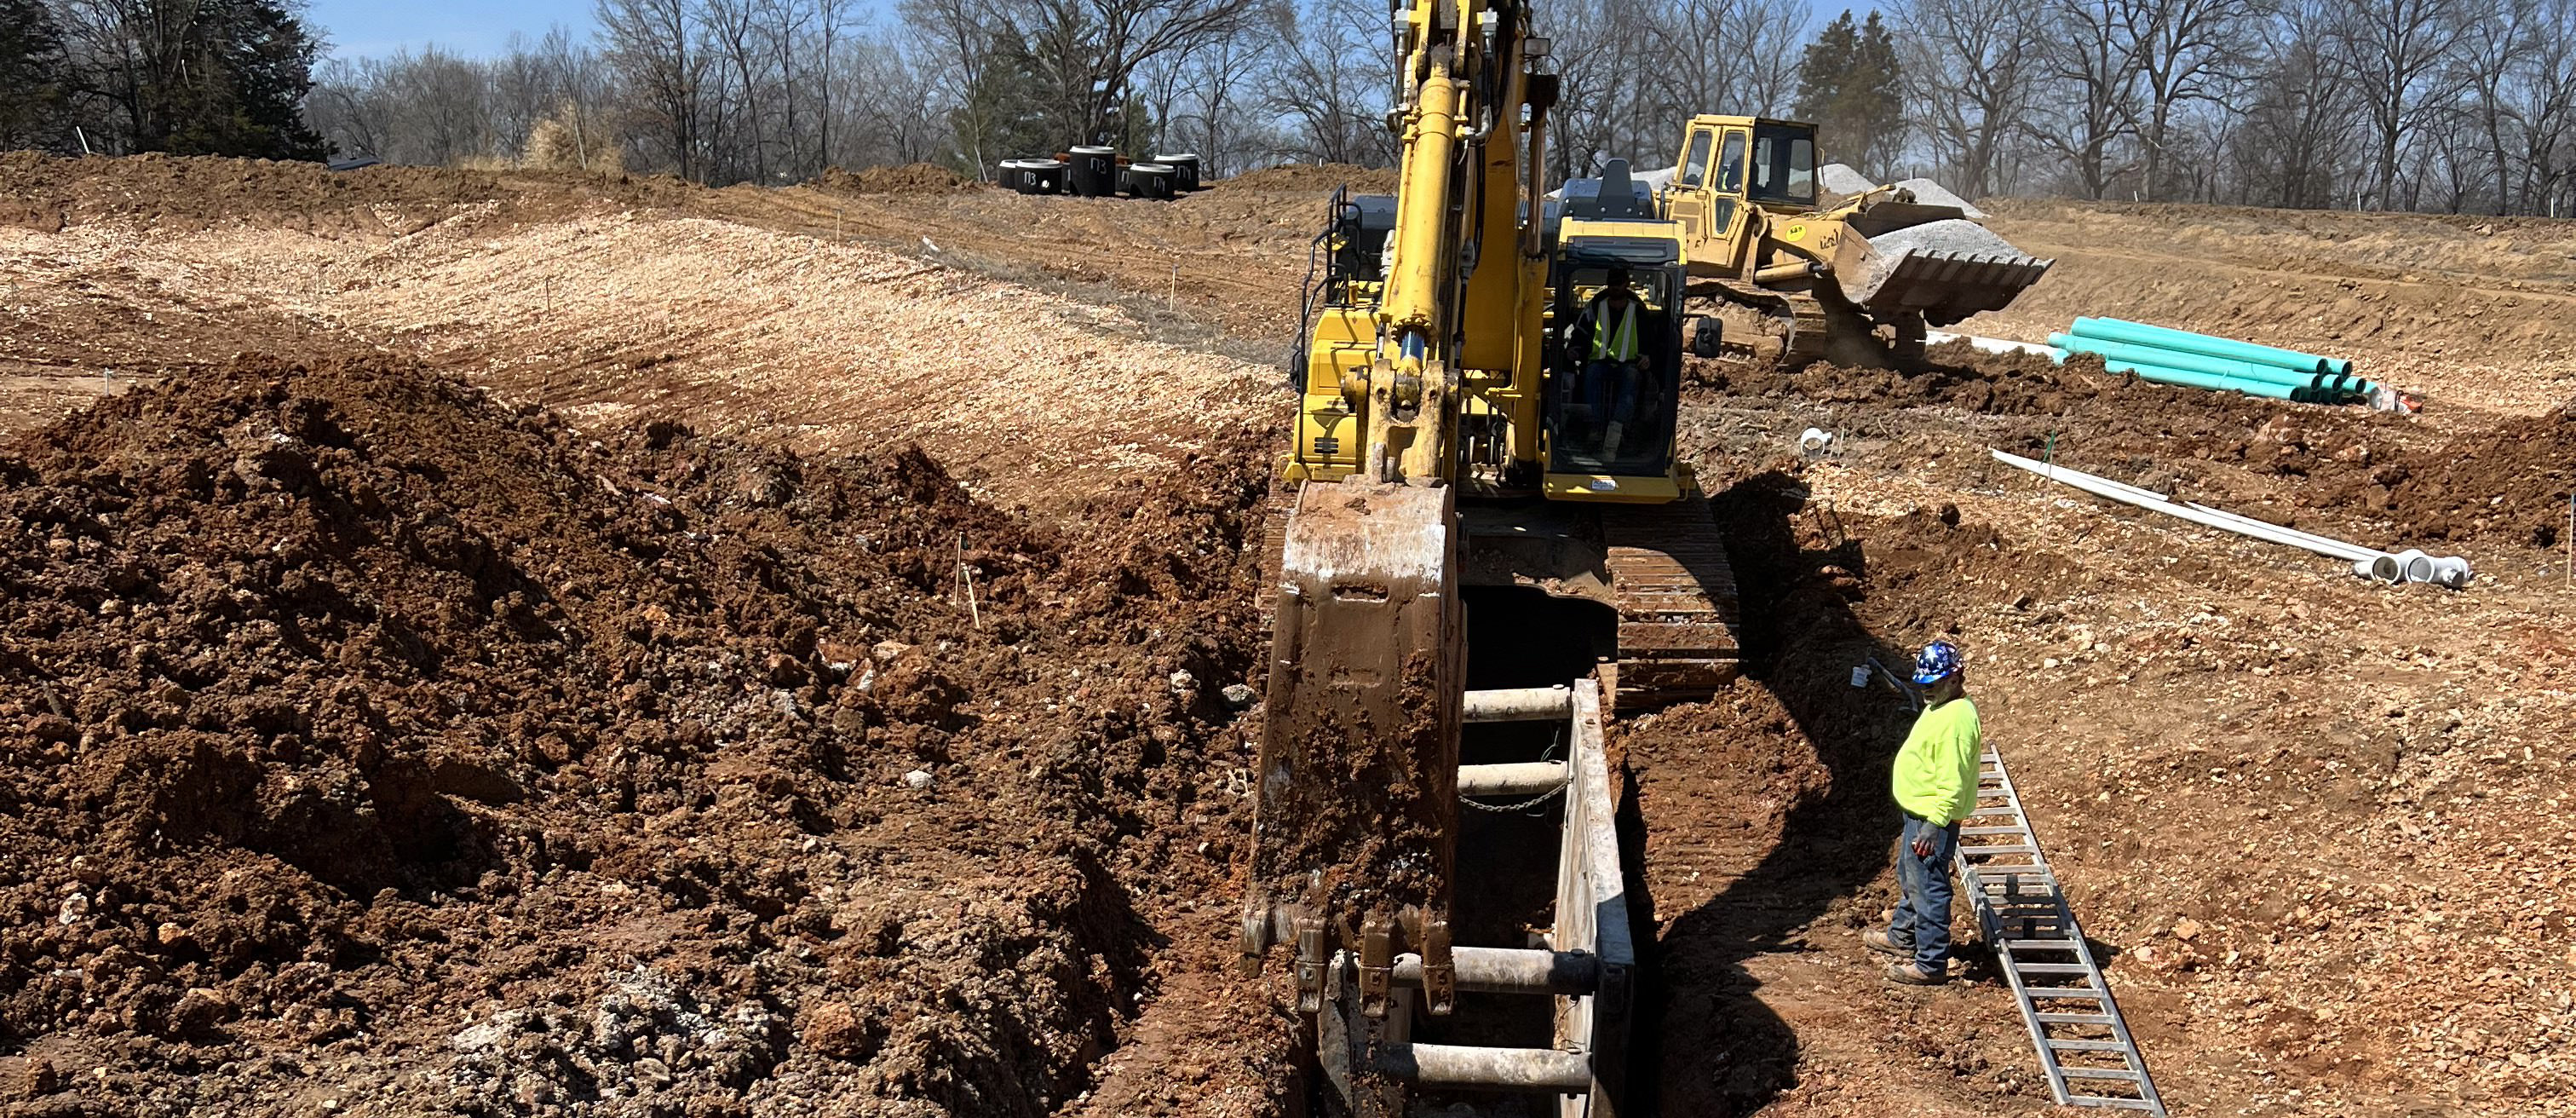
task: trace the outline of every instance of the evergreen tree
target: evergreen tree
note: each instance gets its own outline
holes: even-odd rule
[[[0,0],[0,149],[39,147],[61,149],[70,139],[66,126],[65,50],[59,28],[43,0]]]
[[[1892,35],[1875,10],[1858,23],[1848,9],[1826,25],[1804,49],[1798,69],[1797,114],[1819,127],[1820,159],[1851,164],[1868,175],[1882,172],[1901,144],[1903,127],[1900,66]]]
[[[302,106],[320,44],[278,0],[139,0],[102,11],[101,17],[82,26],[73,83],[78,105],[112,150],[303,159],[324,158],[326,146],[302,118]]]
[[[204,38],[188,51],[199,64],[186,68],[171,92],[170,128],[159,147],[178,154],[206,154],[295,159],[325,159],[326,146],[304,121],[300,106],[312,85],[311,70],[321,45],[275,0],[230,0],[214,5]]]

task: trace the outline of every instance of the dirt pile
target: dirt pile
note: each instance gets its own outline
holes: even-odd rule
[[[2351,467],[2305,496],[2305,503],[2316,508],[2352,508],[2403,524],[2410,536],[2435,540],[2491,539],[2543,548],[2560,546],[2571,491],[2576,489],[2576,405],[2544,416],[2518,419],[2436,448],[2374,455],[2366,444],[2355,444],[2331,455]]]
[[[1210,184],[1212,192],[1328,192],[1336,187],[1348,186],[1353,193],[1391,193],[1395,188],[1398,176],[1393,169],[1364,167],[1344,164],[1291,164],[1247,172]]]
[[[199,230],[251,221],[323,235],[391,236],[415,231],[446,215],[448,207],[482,204],[490,217],[533,219],[570,213],[593,204],[678,206],[707,193],[704,189],[667,176],[589,175],[570,172],[516,171],[499,173],[436,167],[378,166],[334,173],[319,163],[150,154],[72,159],[31,152],[0,153],[0,224],[50,232],[97,222],[127,221],[163,230]]]
[[[945,167],[929,163],[915,163],[892,167],[870,167],[854,172],[835,166],[828,168],[812,182],[823,190],[852,194],[940,194],[983,189],[983,184]]]
[[[996,1114],[1043,1113],[1079,1090],[1148,985],[1156,898],[1218,888],[1240,802],[1217,791],[1241,745],[1217,685],[1245,674],[1235,545],[1258,492],[1253,454],[1212,455],[1183,482],[1099,509],[1084,537],[1062,538],[971,502],[918,452],[828,463],[701,438],[667,423],[595,443],[535,408],[506,409],[455,383],[395,364],[245,369],[127,394],[21,440],[0,463],[7,541],[0,620],[0,798],[0,1033],[21,1056],[0,1077],[19,1098],[52,1097],[76,1073],[82,1097],[112,1110],[388,1113],[736,1113],[774,1096],[843,1100],[835,1113],[928,1107]]]

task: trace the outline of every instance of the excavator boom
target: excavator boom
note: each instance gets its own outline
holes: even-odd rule
[[[1418,0],[1398,8],[1398,189],[1392,198],[1335,197],[1317,250],[1330,262],[1309,290],[1297,423],[1271,530],[1271,644],[1257,768],[1257,814],[1238,932],[1247,973],[1284,949],[1335,1110],[1395,1118],[1421,1093],[1459,1086],[1556,1094],[1575,1115],[1615,1111],[1631,961],[1601,721],[1624,690],[1640,698],[1705,696],[1733,677],[1736,641],[1723,550],[1676,445],[1684,257],[1679,235],[1613,162],[1614,187],[1561,214],[1541,195],[1545,123],[1557,89],[1525,0]],[[1461,795],[1511,795],[1561,812],[1552,906],[1497,916],[1488,882],[1537,869],[1515,852],[1475,848]],[[1488,635],[1580,618],[1544,650],[1548,687],[1468,691],[1470,610]],[[1465,992],[1555,998],[1549,1034],[1516,1046],[1439,1044]],[[1620,342],[1594,345],[1573,335],[1597,305],[1628,307]],[[1550,927],[1543,947],[1528,943],[1532,925]],[[1488,760],[1461,765],[1465,742]]]

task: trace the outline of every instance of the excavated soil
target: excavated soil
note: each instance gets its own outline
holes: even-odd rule
[[[926,163],[916,163],[895,167],[874,167],[851,172],[838,167],[827,168],[812,184],[826,191],[857,194],[935,194],[984,189],[984,185],[945,167]]]
[[[16,442],[0,466],[7,515],[4,860],[0,860],[0,1025],[15,1104],[43,1112],[410,1113],[1046,1113],[1082,1091],[1165,967],[1154,909],[1217,892],[1246,807],[1225,773],[1248,759],[1220,685],[1246,670],[1238,541],[1262,484],[1248,443],[1064,533],[976,504],[915,450],[864,460],[810,460],[656,425],[603,442],[398,360],[297,367],[252,364],[122,396]]]
[[[0,195],[0,224],[50,233],[99,222],[134,222],[165,232],[256,224],[333,237],[384,240],[417,231],[428,224],[402,211],[419,207],[473,205],[498,219],[541,220],[597,205],[683,205],[710,192],[670,177],[529,171],[487,172],[440,168],[379,166],[338,173],[312,162],[147,155],[69,159],[28,151],[0,152],[0,180],[10,187]]]
[[[1250,535],[1287,398],[1275,388],[1325,190],[1386,187],[1335,167],[1257,171],[1164,206],[1008,194],[687,188],[661,180],[17,157],[1,160],[0,426],[22,433],[6,452],[0,854],[0,1105],[12,1113],[709,1113],[1290,1114],[1302,1099],[1277,981],[1232,977],[1257,694]],[[1645,966],[1631,1113],[2031,1115],[2052,1112],[2009,997],[1989,970],[1940,991],[1892,989],[1855,936],[1892,897],[1885,765],[1908,716],[1897,694],[1849,675],[1945,634],[1968,648],[1971,688],[2175,1114],[2406,1116],[2562,1114],[2576,1091],[2576,835],[2566,823],[2575,602],[2563,573],[2571,420],[2563,224],[2003,201],[1994,228],[2059,265],[2014,308],[1961,329],[2035,340],[2077,314],[2115,314],[2346,355],[2429,401],[2420,417],[2253,400],[1945,348],[1921,371],[1695,365],[1679,424],[1745,589],[1747,679],[1718,700],[1622,718],[1610,743],[1631,782],[1621,821]],[[2370,585],[2332,562],[2106,505],[1992,462],[1996,446],[2375,546],[2453,550],[2478,565],[2468,590]]]
[[[1347,187],[1353,194],[1390,193],[1396,188],[1397,174],[1392,169],[1360,167],[1342,164],[1313,164],[1309,165],[1286,165],[1252,171],[1213,183],[1210,192],[1220,197],[1231,194],[1303,193],[1318,195],[1326,194],[1338,187]]]

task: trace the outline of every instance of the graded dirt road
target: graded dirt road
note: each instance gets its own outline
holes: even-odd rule
[[[1292,1026],[1270,989],[1228,971],[1253,715],[1223,693],[1257,678],[1254,532],[1285,399],[1273,361],[1286,347],[1329,169],[1268,172],[1171,204],[1024,198],[912,174],[774,191],[539,175],[10,156],[0,162],[0,503],[8,504],[0,823],[0,1105],[12,1113],[1277,1114],[1290,1112]],[[1885,765],[1905,718],[1892,693],[1849,688],[1849,666],[1948,633],[1968,647],[1974,691],[2177,1114],[2483,1115],[2556,1113],[2576,1088],[2576,837],[2567,821],[2571,612],[2560,552],[2576,445],[2566,224],[2005,201],[1996,227],[2061,263],[2011,314],[1968,330],[2036,338],[2080,313],[2148,319],[2347,355],[2431,401],[2415,418],[2233,399],[1945,350],[1929,373],[1694,366],[1682,440],[1717,504],[1746,596],[1749,679],[1726,696],[1622,723],[1636,916],[1652,935],[1639,1071],[1647,1114],[2037,1114],[2050,1109],[2007,995],[1990,980],[1926,992],[1887,988],[1854,936],[1890,896]],[[2481,576],[2466,592],[2364,584],[2330,562],[2107,508],[1991,463],[1996,445],[2359,541],[2469,555]],[[1837,453],[1801,457],[1790,439],[1808,425],[1841,435]]]

